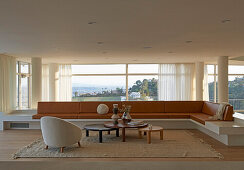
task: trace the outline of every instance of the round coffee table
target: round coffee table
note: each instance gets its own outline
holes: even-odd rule
[[[110,131],[116,130],[116,137],[119,137],[119,129],[117,128],[112,128],[106,127],[102,124],[92,124],[88,125],[85,125],[84,128],[86,130],[86,134],[87,138],[89,135],[89,131],[99,131],[99,143],[102,143],[102,133],[103,131],[107,131],[109,135],[110,133]]]
[[[110,128],[114,128],[119,129],[117,128],[122,128],[122,141],[125,142],[125,129],[128,128],[142,128],[147,126],[149,124],[145,123],[136,125],[137,124],[133,125],[129,124],[125,124],[122,120],[119,120],[118,124],[116,126],[112,121],[106,122],[105,121],[104,126]]]
[[[151,133],[154,132],[160,132],[160,140],[163,140],[163,128],[159,126],[152,126],[151,130],[149,127],[141,128],[138,130],[139,134],[139,138],[142,138],[142,132],[146,133],[144,132],[146,132],[147,136],[147,141],[149,145],[151,142]]]

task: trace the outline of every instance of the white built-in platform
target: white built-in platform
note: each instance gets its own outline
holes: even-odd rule
[[[161,126],[165,129],[197,129],[204,133],[205,133],[228,146],[244,146],[244,114],[235,113],[234,118],[235,116],[235,121],[207,121],[204,125],[190,119],[148,119],[143,120],[151,124]],[[32,119],[32,114],[36,114],[36,110],[18,110],[11,114],[7,115],[0,113],[0,130],[13,129],[40,129],[40,119]],[[67,120],[77,125],[82,128],[87,124],[103,122],[106,121],[110,121],[110,119],[102,119],[98,120],[90,119],[69,119]]]

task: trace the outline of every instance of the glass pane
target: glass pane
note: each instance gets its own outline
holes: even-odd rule
[[[126,72],[126,65],[124,64],[112,64],[110,65],[72,65],[72,74],[125,74]]]
[[[208,78],[208,82],[209,94],[209,101],[215,102],[214,101],[214,89],[215,91],[214,86],[215,88],[214,83],[214,76],[210,76],[209,74]]]
[[[233,105],[235,111],[236,110],[244,110],[244,76],[229,76],[229,103]]]
[[[23,76],[21,78],[21,107],[24,108],[28,108],[29,106],[29,102],[28,97],[29,99],[28,95],[29,97],[28,84],[28,79],[30,78]]]
[[[207,65],[208,74],[214,74],[214,65]]]
[[[129,90],[128,88],[129,96],[129,100],[145,100],[147,101],[158,100],[158,85],[157,87],[158,81],[158,76],[129,76],[128,78],[128,82]]]
[[[16,63],[16,73],[19,73],[18,67],[19,69],[18,65],[19,66],[18,62],[19,64],[18,60]]]
[[[18,94],[19,88],[19,77],[20,76],[16,75],[16,98],[17,96],[16,102],[16,106],[19,107],[19,92]]]
[[[28,63],[20,62],[21,69],[21,73],[29,73],[29,64]]]
[[[126,77],[124,76],[73,76],[72,79],[72,100],[75,101],[125,101],[126,99],[126,89],[125,91]]]
[[[159,68],[158,64],[129,64],[128,67],[128,73],[158,73],[158,66]]]
[[[244,74],[244,66],[231,65],[228,67],[229,71],[228,69],[229,74]]]

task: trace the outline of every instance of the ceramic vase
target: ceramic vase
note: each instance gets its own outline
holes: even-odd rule
[[[130,112],[124,112],[122,116],[122,119],[124,123],[126,123],[130,122],[132,118],[131,117],[129,113]]]
[[[118,121],[120,117],[119,118],[118,111],[118,104],[113,104],[113,114],[111,118],[112,118],[113,122],[115,125],[118,124]]]

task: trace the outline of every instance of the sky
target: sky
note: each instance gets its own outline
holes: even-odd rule
[[[73,76],[72,78],[72,82],[75,86],[79,84],[81,84],[84,86],[103,86],[107,87],[111,86],[116,87],[125,88],[126,84],[126,76]],[[117,64],[113,65],[72,65],[72,73],[75,74],[125,74],[126,72],[126,65],[124,64]],[[158,64],[132,64],[128,65],[128,72],[131,73],[158,73]],[[138,80],[157,78],[159,76],[129,76],[128,83],[129,87],[130,87]]]

